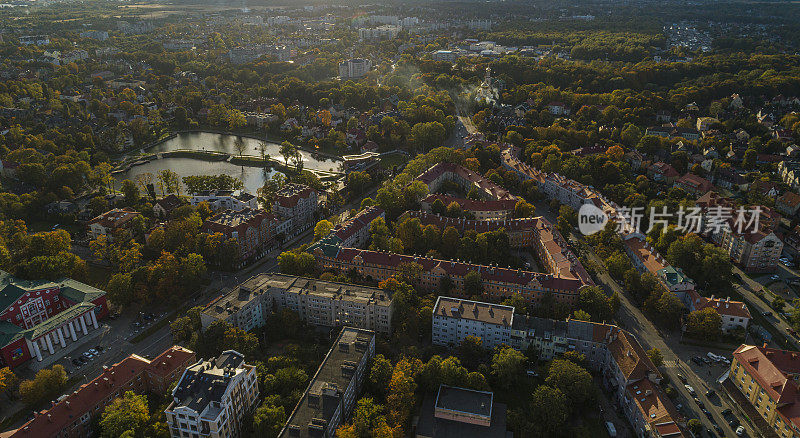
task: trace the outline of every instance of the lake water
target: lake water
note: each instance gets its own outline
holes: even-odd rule
[[[265,170],[259,167],[243,166],[223,161],[210,162],[199,159],[180,157],[166,157],[135,166],[123,173],[115,175],[118,184],[125,179],[134,179],[139,174],[151,173],[155,177],[161,170],[169,169],[175,172],[181,177],[196,175],[210,175],[225,174],[240,179],[248,192],[255,194],[257,189],[262,187],[266,179],[279,172],[275,170]],[[202,150],[223,152],[238,155],[234,147],[235,135],[229,135],[205,132],[180,133],[175,137],[149,148],[146,152],[150,154],[180,150]],[[305,168],[326,171],[340,171],[341,161],[300,150]],[[247,148],[243,154],[260,157],[259,140],[243,137]],[[274,160],[285,162],[279,151],[280,145],[268,142],[266,151]]]
[[[148,173],[152,173],[157,188],[156,176],[161,170],[170,169],[175,172],[181,177],[196,175],[210,175],[225,174],[240,179],[249,193],[256,194],[257,189],[262,187],[266,179],[279,172],[274,170],[265,170],[257,167],[241,166],[224,161],[216,162],[209,162],[197,159],[173,157],[153,161],[132,167],[126,172],[115,175],[119,186],[124,179],[134,180],[137,175]],[[183,193],[186,194],[186,188],[183,186]]]
[[[148,153],[153,153],[180,150],[202,150],[223,152],[235,155],[239,155],[234,146],[234,142],[237,136],[205,132],[180,133],[175,137],[158,144],[147,150]],[[339,171],[341,161],[304,151],[300,151],[303,161],[304,168],[309,169],[329,171]],[[259,149],[259,140],[243,137],[246,147],[243,155],[261,156]],[[279,153],[280,145],[275,143],[267,142],[267,154],[274,159],[284,163],[283,157]]]

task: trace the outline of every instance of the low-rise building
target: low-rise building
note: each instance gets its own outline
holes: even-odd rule
[[[692,196],[698,197],[708,192],[713,188],[713,184],[706,179],[692,173],[688,173],[675,181],[674,186],[678,188],[682,189]]]
[[[508,436],[506,428],[506,414],[507,408],[505,404],[496,402],[492,392],[482,391],[441,385],[435,394],[428,394],[423,401],[415,434],[417,438],[453,437],[472,438],[504,438]]]
[[[201,322],[204,329],[217,320],[224,320],[236,327],[247,331],[264,325],[272,312],[287,309],[294,311],[306,323],[318,326],[329,327],[348,326],[370,330],[387,334],[391,332],[393,308],[391,292],[377,288],[345,283],[320,280],[274,273],[264,273],[252,277],[229,293],[207,307],[201,315]]]
[[[800,436],[800,389],[798,382],[800,375],[800,353],[796,352],[743,344],[734,351],[728,378],[738,391],[744,396],[777,436],[794,438]]]
[[[258,209],[257,197],[249,193],[242,191],[218,190],[216,191],[205,191],[194,193],[190,201],[191,205],[196,206],[203,202],[208,203],[212,210],[227,210],[240,211],[246,208],[254,210]]]
[[[433,205],[438,199],[445,207],[454,202],[460,206],[462,210],[471,214],[478,220],[492,221],[509,219],[513,217],[514,209],[518,200],[475,200],[455,197],[447,195],[434,193],[427,196],[419,202],[423,211],[429,212],[433,211]]]
[[[115,208],[104,213],[92,219],[88,223],[88,231],[92,239],[96,239],[100,236],[106,236],[112,242],[116,233],[129,228],[133,225],[135,219],[142,217],[140,213],[128,208]]]
[[[373,221],[378,218],[385,218],[385,211],[379,207],[371,206],[366,208],[348,220],[343,223],[339,224],[331,230],[330,234],[320,241],[324,244],[331,244],[346,247],[361,247],[365,245],[369,238],[370,226]]]
[[[123,397],[125,392],[130,391],[140,394],[152,392],[158,394],[163,393],[184,371],[195,359],[195,353],[180,346],[173,346],[156,357],[152,361],[134,354],[109,367],[105,367],[100,375],[88,383],[81,385],[78,389],[59,398],[50,408],[35,413],[33,418],[17,429],[3,434],[7,438],[79,438],[93,435],[92,420],[98,418],[107,406],[116,398]]]
[[[219,357],[204,361],[200,360],[186,369],[172,392],[172,401],[165,411],[171,438],[178,438],[200,436],[211,438],[240,437],[242,432],[244,417],[255,410],[259,396],[256,367],[245,363],[243,355],[233,350],[225,350]]]
[[[169,218],[173,210],[182,205],[184,201],[180,198],[174,194],[169,194],[169,195],[158,200],[153,204],[153,211],[156,216],[162,219]]]
[[[333,438],[338,427],[347,421],[353,409],[362,386],[366,367],[375,352],[375,335],[372,331],[348,327],[344,327],[340,333],[297,404],[279,434],[278,438]]]
[[[778,211],[787,216],[792,217],[796,217],[800,209],[800,195],[788,190],[776,199],[775,207]]]

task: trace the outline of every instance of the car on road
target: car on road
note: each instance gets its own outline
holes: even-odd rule
[[[713,418],[711,412],[704,408],[703,407],[702,411],[709,419],[713,421]]]
[[[770,279],[774,281],[780,280],[780,276],[776,274],[770,276]]]
[[[684,386],[687,391],[692,395],[696,394],[695,393],[695,391],[693,387],[687,384],[684,385]]]
[[[88,350],[89,353],[96,356],[97,355],[99,354],[97,350],[93,348],[92,348]]]
[[[74,359],[72,359],[71,363],[76,367],[81,367],[83,364],[76,358]]]
[[[787,327],[786,330],[787,332],[793,336],[796,336],[796,334],[795,330],[791,327]]]
[[[745,430],[743,426],[739,426],[735,431],[737,436],[743,436],[745,432]]]
[[[772,317],[773,315],[774,314],[770,311],[763,313],[763,316],[766,317]]]
[[[685,384],[687,383],[687,381],[686,377],[679,373],[677,376],[680,381]]]
[[[734,418],[728,421],[729,427],[730,425],[732,429],[736,429],[740,424],[738,420],[739,419]]]
[[[702,401],[695,397],[694,399],[699,407],[704,410],[705,408],[705,407]]]
[[[714,427],[715,430],[719,436],[724,436],[724,432],[722,428],[719,425],[715,424]]]
[[[724,416],[726,416],[732,413],[732,410],[730,408],[726,408],[722,410],[721,413]]]
[[[710,397],[715,395],[715,390],[712,388],[708,388],[706,392],[705,393],[706,397]]]

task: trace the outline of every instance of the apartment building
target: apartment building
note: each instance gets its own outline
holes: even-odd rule
[[[361,247],[366,244],[370,236],[370,226],[373,221],[378,218],[385,218],[385,211],[378,207],[370,206],[360,212],[351,218],[344,222],[335,226],[329,235],[322,239],[321,242],[348,247]]]
[[[682,269],[671,266],[661,254],[651,245],[647,241],[642,233],[631,233],[622,236],[624,246],[623,247],[630,258],[635,268],[643,273],[648,272],[655,276],[666,289],[672,292],[683,302],[688,303],[688,293],[694,290],[696,285],[694,281],[685,274]]]
[[[257,210],[258,206],[257,197],[249,193],[242,191],[220,190],[213,190],[209,191],[201,191],[193,194],[190,200],[191,205],[196,206],[203,202],[208,203],[212,210],[227,210],[240,211],[246,209]]]
[[[784,244],[773,231],[763,231],[738,233],[733,229],[729,228],[722,231],[719,246],[727,252],[733,261],[739,265],[745,272],[772,272],[778,267],[778,260],[781,255]]]
[[[291,183],[285,186],[278,191],[272,206],[272,213],[282,219],[292,219],[292,230],[299,230],[308,228],[316,220],[319,205],[318,200],[318,194],[316,190],[306,185]]]
[[[501,300],[518,294],[533,304],[538,304],[546,294],[551,294],[555,301],[570,305],[576,304],[581,288],[592,284],[574,275],[541,273],[509,268],[481,265],[459,261],[445,260],[342,247],[334,245],[320,244],[308,249],[314,256],[320,269],[344,273],[353,269],[361,275],[376,281],[383,281],[400,273],[403,265],[410,263],[417,263],[423,268],[417,286],[429,291],[436,291],[444,277],[452,281],[454,294],[463,293],[464,279],[469,272],[477,272],[481,277],[485,296],[491,299]]]
[[[442,202],[445,207],[454,202],[458,204],[462,210],[470,213],[478,220],[488,220],[490,221],[512,219],[517,200],[475,200],[457,197],[441,194],[434,193],[428,195],[420,201],[421,209],[426,212],[431,212],[434,203],[438,200]]]
[[[798,384],[800,377],[800,353],[796,352],[743,344],[734,351],[728,378],[731,383],[739,390],[777,436],[784,438],[800,438],[800,388]]]
[[[354,59],[345,60],[338,64],[339,77],[342,79],[356,79],[365,76],[370,70],[372,66],[372,62],[370,60],[361,58],[352,58]]]
[[[407,211],[401,216],[419,219],[423,226],[434,225],[443,230],[448,227],[453,227],[462,234],[467,231],[473,231],[481,233],[503,229],[508,233],[510,246],[514,248],[531,248],[535,250],[539,260],[547,271],[555,276],[571,278],[578,278],[585,283],[592,284],[593,280],[569,247],[567,242],[553,225],[543,217],[489,221],[485,220],[473,220],[461,218],[451,218],[425,212]]]
[[[489,200],[516,200],[517,198],[504,188],[492,182],[476,172],[459,165],[452,163],[437,163],[421,174],[416,179],[427,185],[431,193],[435,193],[442,189],[445,182],[451,182],[457,184],[460,188],[466,192],[475,187],[483,198]]]
[[[246,364],[243,355],[233,350],[225,350],[219,357],[208,360],[200,360],[186,369],[172,392],[173,400],[165,411],[171,438],[188,438],[201,436],[210,438],[241,437],[243,418],[257,407],[259,393],[255,366]]]
[[[239,248],[239,256],[242,261],[251,257],[263,255],[274,244],[275,230],[277,222],[273,215],[261,209],[244,208],[238,211],[226,210],[209,218],[203,223],[201,230],[209,234],[220,233],[226,238],[231,238],[237,241]]]
[[[694,311],[701,310],[708,307],[715,309],[721,318],[721,330],[726,333],[739,327],[746,330],[752,317],[746,304],[743,302],[731,300],[730,297],[722,298],[718,298],[713,295],[710,297],[702,297],[695,291],[689,292],[690,302],[688,306],[689,311]]]
[[[574,320],[560,321],[516,315],[513,307],[440,296],[435,304],[432,321],[432,341],[433,345],[456,346],[467,336],[481,337],[484,347],[491,348],[503,344],[522,351],[532,346],[538,351],[542,360],[549,360],[568,351],[576,351],[585,355],[589,365],[601,374],[604,385],[614,393],[614,398],[634,428],[637,436],[675,437],[685,436],[681,427],[685,425],[683,419],[658,385],[661,380],[660,373],[633,335],[613,325]]]
[[[388,334],[391,332],[393,308],[391,293],[377,288],[344,283],[327,281],[274,273],[263,273],[252,277],[235,289],[207,307],[201,315],[201,321],[204,329],[217,320],[224,320],[234,326],[247,330],[263,326],[271,312],[283,309],[293,310],[306,323],[319,326],[330,327],[350,326]]]
[[[309,384],[278,436],[282,438],[331,438],[335,436],[337,428],[348,420],[359,395],[363,382],[366,366],[375,353],[375,335],[372,331],[348,327],[342,330]]]
[[[76,438],[90,436],[94,433],[92,429],[92,420],[98,417],[115,398],[122,397],[128,390],[140,394],[151,392],[162,393],[178,378],[189,365],[195,361],[195,353],[180,346],[173,346],[162,353],[152,361],[133,354],[113,365],[104,368],[100,375],[88,383],[82,385],[76,390],[61,397],[50,408],[35,413],[33,418],[17,429],[2,434],[7,438]]]

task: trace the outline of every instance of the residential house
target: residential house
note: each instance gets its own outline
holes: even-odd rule
[[[171,215],[172,211],[183,204],[183,200],[174,194],[169,194],[169,195],[156,201],[153,205],[153,211],[156,216],[162,219],[167,219]]]
[[[688,173],[675,181],[674,186],[683,190],[694,197],[698,197],[708,192],[714,185],[706,179],[692,173]]]
[[[800,208],[800,195],[788,190],[776,199],[775,207],[778,211],[787,216],[792,217],[796,217]]]
[[[100,236],[106,236],[109,241],[113,241],[115,234],[123,230],[131,228],[137,219],[143,217],[140,213],[127,207],[122,209],[116,208],[108,211],[92,219],[88,223],[88,231],[92,239],[96,239]]]
[[[679,173],[669,164],[662,162],[656,162],[649,167],[647,171],[648,177],[654,181],[661,182],[671,185],[678,179]]]

